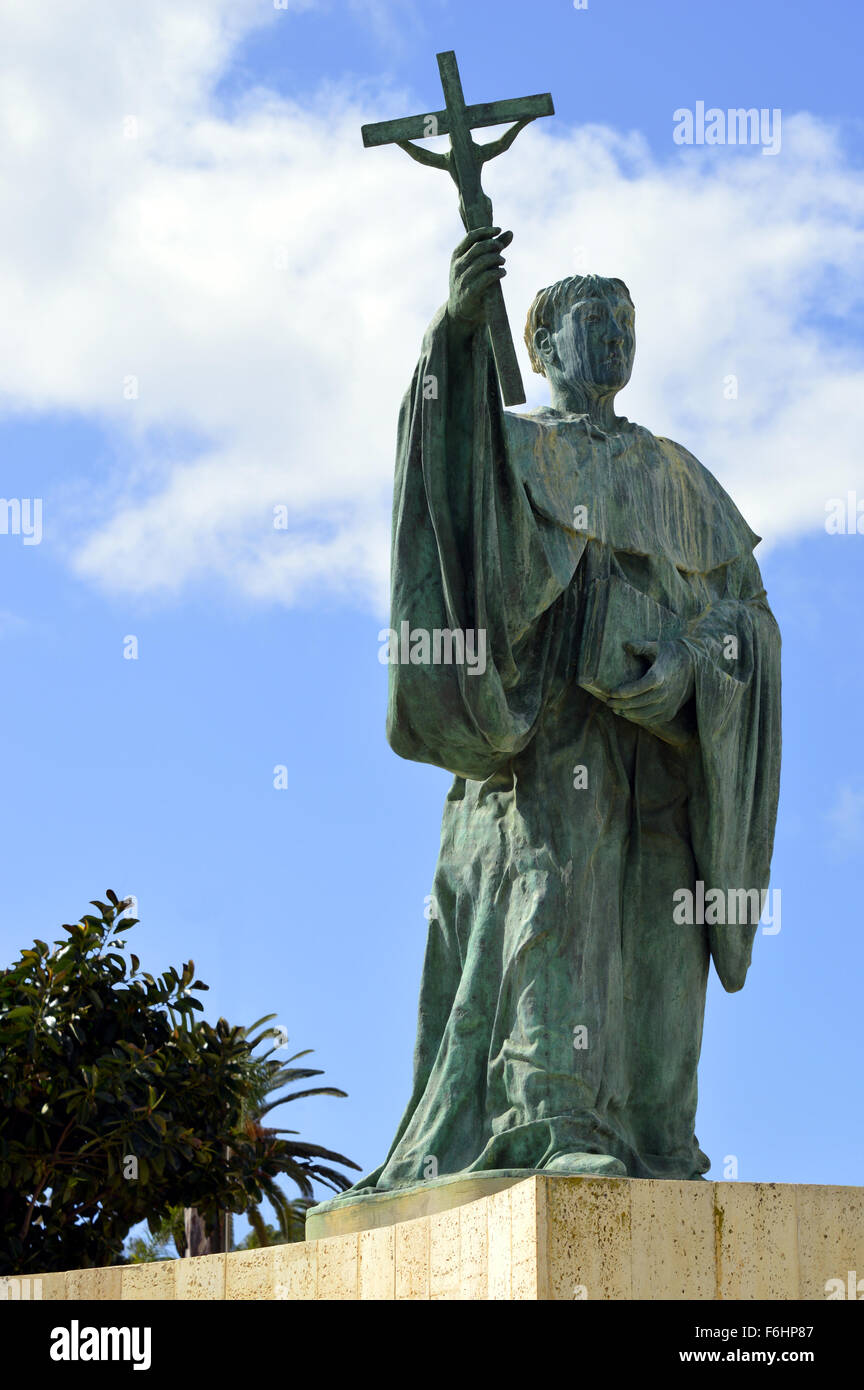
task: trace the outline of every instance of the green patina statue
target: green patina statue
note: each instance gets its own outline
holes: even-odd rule
[[[489,227],[468,233],[453,256],[449,301],[432,322],[400,416],[392,549],[392,631],[410,639],[391,660],[388,737],[397,754],[451,770],[421,990],[413,1093],[386,1161],[351,1192],[379,1192],[450,1174],[504,1170],[682,1179],[699,1178],[710,1166],[694,1135],[699,1058],[709,960],[730,992],[743,987],[768,878],[778,795],[780,751],[780,640],[752,551],[758,540],[718,482],[686,449],[614,414],[615,395],[631,377],[635,311],[624,283],[591,275],[569,278],[537,294],[525,334],[532,365],[550,381],[552,406],[520,415],[503,410],[483,317],[486,291],[501,278],[509,234]],[[436,663],[426,633],[463,634]],[[708,904],[687,921],[687,901]]]
[[[780,638],[752,551],[758,540],[716,479],[685,449],[615,414],[615,396],[630,379],[634,353],[634,306],[623,282],[592,275],[570,277],[538,293],[524,335],[533,368],[549,380],[552,406],[518,414],[504,409],[486,320],[512,234],[490,226],[470,229],[452,258],[449,300],[434,318],[400,414],[393,520],[388,739],[399,756],[447,768],[456,777],[446,802],[420,996],[413,1092],[385,1162],[325,1208],[456,1174],[525,1173],[699,1179],[710,1165],[695,1136],[698,1064],[710,960],[728,992],[743,986],[768,882],[778,796],[780,753]]]

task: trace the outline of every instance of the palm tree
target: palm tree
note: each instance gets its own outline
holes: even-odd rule
[[[321,1069],[293,1066],[295,1062],[311,1054],[312,1049],[302,1050],[283,1063],[272,1056],[286,1044],[287,1036],[280,1027],[266,1027],[254,1038],[249,1035],[277,1016],[272,1014],[263,1017],[247,1028],[237,1027],[236,1033],[248,1042],[250,1054],[246,1064],[247,1071],[243,1121],[249,1138],[267,1141],[278,1147],[281,1174],[293,1181],[299,1189],[300,1197],[291,1199],[275,1178],[268,1176],[261,1179],[261,1188],[276,1214],[279,1239],[285,1242],[303,1240],[305,1212],[315,1201],[313,1183],[317,1181],[338,1192],[350,1187],[350,1179],[331,1164],[337,1164],[360,1171],[359,1165],[341,1154],[295,1138],[280,1138],[299,1134],[296,1130],[266,1127],[263,1123],[265,1117],[282,1104],[316,1095],[347,1096],[341,1089],[328,1086],[306,1088],[273,1098],[275,1093],[306,1079],[323,1074]],[[215,1253],[232,1248],[232,1217],[225,1213],[217,1229],[207,1228],[194,1207],[185,1211],[185,1242],[188,1255]],[[245,1212],[261,1246],[273,1243],[259,1204],[252,1204]],[[267,1038],[277,1040],[263,1053],[251,1055]]]
[[[184,1221],[184,1208],[172,1205],[161,1218],[148,1221],[146,1233],[130,1239],[125,1253],[129,1263],[133,1264],[160,1261],[174,1258],[176,1254],[182,1256],[185,1252]],[[171,1247],[173,1243],[174,1249],[173,1253]]]
[[[306,1214],[310,1206],[314,1205],[314,1199],[295,1198],[289,1200],[287,1215],[280,1221],[278,1229],[265,1221],[260,1207],[250,1207],[246,1214],[250,1222],[251,1230],[242,1242],[233,1247],[237,1249],[246,1248],[258,1248],[283,1243],[303,1242],[305,1238],[305,1224]]]

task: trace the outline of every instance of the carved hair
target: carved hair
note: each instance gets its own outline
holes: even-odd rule
[[[538,292],[533,301],[528,314],[525,331],[525,341],[533,370],[545,376],[545,365],[534,344],[534,338],[537,330],[542,327],[552,331],[558,326],[562,312],[576,300],[584,298],[615,300],[625,297],[632,304],[632,299],[625,283],[619,279],[588,274],[568,277]]]

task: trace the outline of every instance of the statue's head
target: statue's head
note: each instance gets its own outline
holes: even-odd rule
[[[525,339],[533,369],[548,378],[553,387],[583,386],[600,394],[621,390],[630,379],[635,349],[635,309],[624,281],[589,274],[567,278],[539,292],[531,305],[525,331]]]

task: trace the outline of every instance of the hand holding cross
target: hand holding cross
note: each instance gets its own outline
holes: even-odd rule
[[[466,107],[454,51],[437,54],[446,106],[443,111],[363,126],[361,132],[365,147],[395,143],[420,162],[449,171],[457,185],[461,218],[468,233],[490,227],[493,220],[491,199],[482,191],[481,165],[507,149],[526,125],[540,116],[555,114],[550,93]],[[526,399],[499,280],[495,282],[486,295],[486,318],[505,405],[523,404]],[[472,129],[514,121],[513,125],[499,139],[480,146],[471,137]],[[414,139],[450,135],[450,151],[437,154],[413,143]]]

